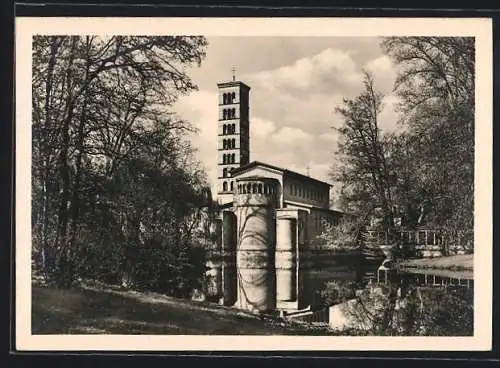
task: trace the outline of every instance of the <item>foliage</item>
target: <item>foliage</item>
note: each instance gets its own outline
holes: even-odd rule
[[[400,201],[408,208],[407,212],[417,212],[416,217],[423,217],[428,225],[445,228],[454,235],[473,229],[474,165],[475,50],[474,39],[469,37],[389,37],[382,42],[382,48],[399,67],[399,74],[395,84],[395,92],[400,99],[401,123],[406,129],[406,133],[400,137],[393,155],[398,172]]]
[[[353,281],[344,281],[335,280],[326,283],[325,288],[320,291],[321,303],[323,306],[328,307],[337,304],[343,303],[355,297],[356,290],[358,286],[358,283]]]
[[[464,292],[463,288],[443,290],[444,289],[410,286],[405,291],[395,285],[383,285],[377,290],[366,289],[357,294],[357,298],[350,303],[343,304],[343,312],[350,321],[350,329],[359,330],[368,335],[410,336],[471,336],[473,332],[473,308],[472,293]]]
[[[204,204],[205,175],[194,158],[187,136],[196,132],[190,125],[169,111],[169,107],[182,95],[196,89],[186,72],[186,67],[199,64],[205,55],[206,40],[202,37],[158,37],[36,36],[33,40],[33,185],[32,197],[33,245],[37,265],[48,278],[60,286],[69,286],[78,278],[96,277],[110,282],[126,279],[132,283],[159,289],[159,274],[183,257],[188,260],[163,276],[171,279],[183,276],[199,256],[189,250],[195,228],[196,215]],[[152,274],[143,273],[150,266]]]
[[[336,112],[342,116],[343,120],[342,126],[336,128],[340,139],[337,154],[339,158],[337,166],[333,168],[332,175],[335,181],[342,182],[344,202],[348,204],[348,210],[362,218],[366,219],[378,210],[385,226],[392,227],[392,199],[391,192],[393,177],[387,162],[387,146],[379,126],[379,116],[382,106],[383,95],[375,89],[372,75],[364,71],[364,90],[359,96],[353,99],[344,99],[342,107],[336,107]]]
[[[323,224],[324,230],[318,237],[322,240],[326,247],[330,249],[339,249],[354,250],[359,248],[362,243],[362,239],[363,219],[349,216],[342,216],[339,220],[337,224],[331,224],[325,221]]]
[[[474,109],[475,47],[473,38],[461,37],[391,37],[382,39],[381,47],[394,63],[398,71],[394,92],[399,100],[400,128],[399,132],[381,132],[379,118],[384,96],[377,92],[371,75],[364,73],[363,92],[354,99],[344,99],[343,104],[335,110],[344,118],[341,127],[336,129],[339,135],[340,141],[335,164],[332,168],[332,179],[341,183],[342,189],[340,202],[346,203],[344,210],[360,217],[359,227],[368,225],[371,217],[379,218],[374,229],[390,233],[395,227],[394,218],[402,218],[401,224],[407,229],[416,229],[423,226],[443,231],[445,253],[449,246],[458,243],[467,243],[468,251],[473,251],[470,236],[473,226],[474,202]],[[327,229],[324,237],[335,243],[345,235],[346,247],[351,247],[352,230],[352,226],[341,225]]]

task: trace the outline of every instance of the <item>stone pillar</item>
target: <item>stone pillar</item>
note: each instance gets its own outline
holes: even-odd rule
[[[222,296],[222,284],[221,261],[222,233],[222,220],[218,218],[219,219],[215,219],[210,229],[211,234],[215,237],[215,244],[209,248],[208,252],[207,267],[208,269],[206,274],[207,278],[207,283],[205,289],[206,295],[209,300],[216,300]]]
[[[297,279],[296,268],[296,259],[297,223],[296,219],[290,218],[279,218],[276,220],[277,226],[277,236],[275,261],[276,275],[276,285],[277,301],[294,301],[296,298]]]
[[[235,203],[238,222],[238,242],[236,259],[237,263],[238,291],[238,297],[237,306],[251,311],[270,311],[276,309],[276,286],[274,263],[275,241],[275,230],[274,209],[276,204],[277,184],[275,180],[262,178],[254,179],[238,179],[238,192]]]
[[[232,306],[236,302],[237,294],[236,254],[236,241],[237,243],[236,234],[237,230],[236,223],[236,217],[234,213],[230,211],[222,211],[222,225],[221,270],[222,296],[221,304],[228,306]]]

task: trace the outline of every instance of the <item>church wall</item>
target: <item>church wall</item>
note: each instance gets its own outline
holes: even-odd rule
[[[317,237],[321,235],[324,230],[324,226],[322,222],[326,221],[330,224],[337,224],[341,214],[331,211],[326,211],[323,209],[319,209],[304,207],[297,205],[292,204],[285,202],[286,208],[302,209],[308,212],[306,229],[307,227],[307,240],[308,238],[306,249],[313,249],[322,245],[322,240]]]
[[[279,183],[278,194],[279,195],[278,208],[282,207],[283,200],[282,187],[283,179],[283,175],[279,172],[264,169],[264,168],[257,167],[247,171],[246,172],[240,173],[237,176],[238,180],[240,178],[255,177],[260,177],[274,179],[278,180]]]
[[[329,209],[329,187],[317,185],[313,183],[306,182],[290,177],[285,176],[283,188],[285,201],[292,201]]]

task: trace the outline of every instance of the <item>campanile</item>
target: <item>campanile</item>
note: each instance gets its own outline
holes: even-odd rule
[[[249,147],[250,143],[249,132],[249,97],[250,87],[240,81],[236,81],[233,75],[233,81],[228,82],[218,83],[218,170],[217,191],[218,203],[225,204],[233,201],[233,193],[235,186],[234,180],[231,176],[231,171],[238,167],[248,164],[250,160],[250,154]]]

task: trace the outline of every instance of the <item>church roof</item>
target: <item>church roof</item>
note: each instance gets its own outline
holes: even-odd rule
[[[282,168],[272,165],[258,161],[254,161],[249,163],[238,168],[232,169],[232,176],[236,176],[241,173],[249,170],[257,166],[266,167],[274,170],[279,171],[285,175],[290,176],[296,177],[300,180],[313,182],[320,185],[325,186],[332,187],[332,185],[328,183],[290,170]]]
[[[241,81],[229,81],[225,82],[217,83],[218,88],[227,87],[241,86],[250,90],[250,86]]]

